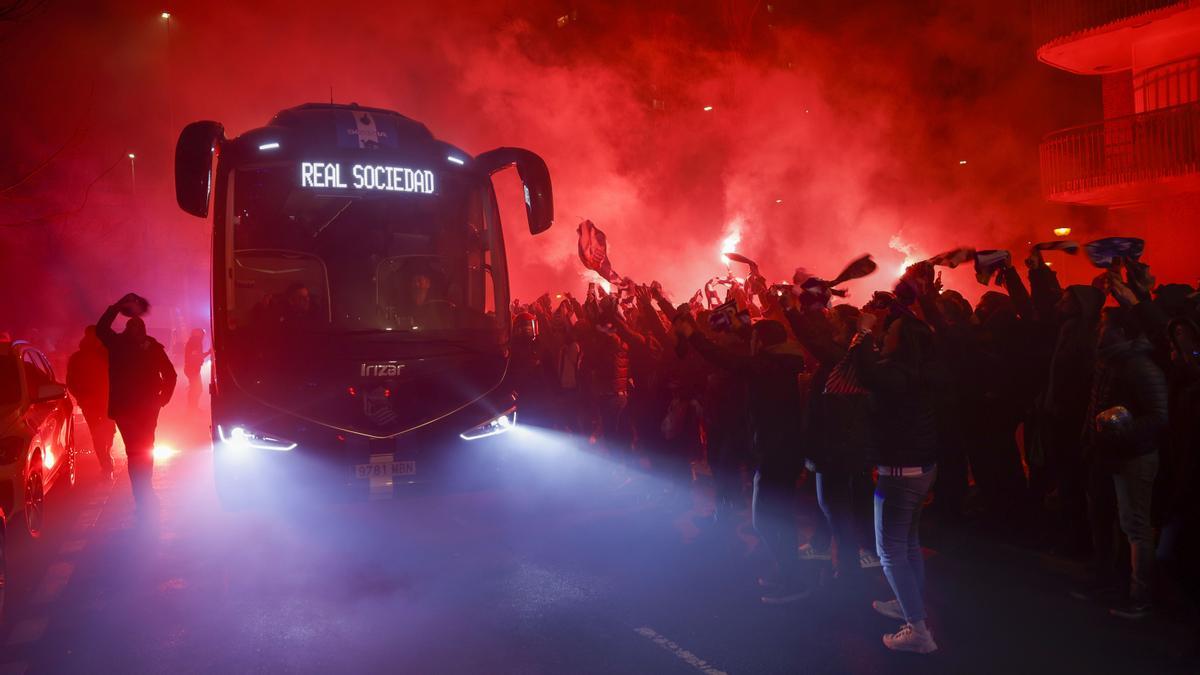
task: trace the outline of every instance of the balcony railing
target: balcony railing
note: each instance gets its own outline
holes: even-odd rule
[[[1044,45],[1081,32],[1102,27],[1126,19],[1174,5],[1187,5],[1189,0],[1034,0],[1033,5],[1034,38],[1037,45]]]
[[[1093,194],[1117,187],[1160,181],[1200,173],[1200,103],[1190,103],[1151,112],[1116,118],[1050,133],[1041,143],[1040,152],[1043,192],[1050,199],[1073,202],[1072,195]]]

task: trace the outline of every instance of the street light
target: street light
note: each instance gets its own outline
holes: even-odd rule
[[[135,162],[136,156],[134,152],[129,152],[127,156],[130,162],[131,180],[131,193],[136,199],[136,183]]]
[[[171,62],[170,44],[172,16],[169,11],[162,11],[160,16],[163,21],[165,32],[165,42],[164,63],[166,74],[166,84],[165,88],[166,110],[168,121],[168,137],[174,128],[173,101]]]

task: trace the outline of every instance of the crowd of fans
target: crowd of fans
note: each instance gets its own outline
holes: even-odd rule
[[[1200,600],[1200,500],[1188,497],[1200,466],[1200,294],[1185,284],[1157,285],[1148,266],[1129,256],[1111,259],[1092,284],[1063,287],[1036,247],[1025,262],[1025,276],[1006,258],[987,268],[1006,292],[988,291],[974,307],[958,292],[943,287],[935,266],[957,264],[956,252],[911,266],[892,290],[876,292],[866,305],[834,304],[837,282],[873,271],[869,256],[856,261],[833,283],[798,273],[791,284],[771,285],[754,265],[745,280],[728,279],[724,300],[704,291],[685,304],[670,303],[659,285],[618,284],[611,294],[593,286],[581,302],[568,293],[514,306],[514,358],[524,422],[583,435],[620,463],[649,462],[668,472],[706,464],[712,475],[716,506],[712,522],[728,522],[750,494],[753,524],[776,569],[759,581],[766,604],[804,600],[812,583],[799,571],[804,558],[832,559],[837,580],[854,580],[866,567],[881,566],[895,597],[874,603],[875,610],[904,624],[882,640],[892,649],[927,653],[936,649],[923,604],[925,573],[918,528],[923,507],[1005,534],[1036,533],[1039,544],[1092,561],[1093,577],[1072,594],[1111,602],[1113,616],[1133,620],[1148,616],[1156,598]],[[806,470],[812,477],[825,525],[800,547],[794,509],[796,484]]]

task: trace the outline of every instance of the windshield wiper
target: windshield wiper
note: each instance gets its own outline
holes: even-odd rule
[[[353,202],[355,200],[347,200],[346,204],[340,209],[327,221],[319,228],[312,235],[314,239],[318,236],[330,225],[340,217]]]

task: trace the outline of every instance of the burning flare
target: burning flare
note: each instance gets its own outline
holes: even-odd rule
[[[742,238],[742,222],[740,216],[729,223],[726,228],[726,235],[717,249],[720,262],[728,267],[730,261],[726,258],[725,253],[736,252]]]

